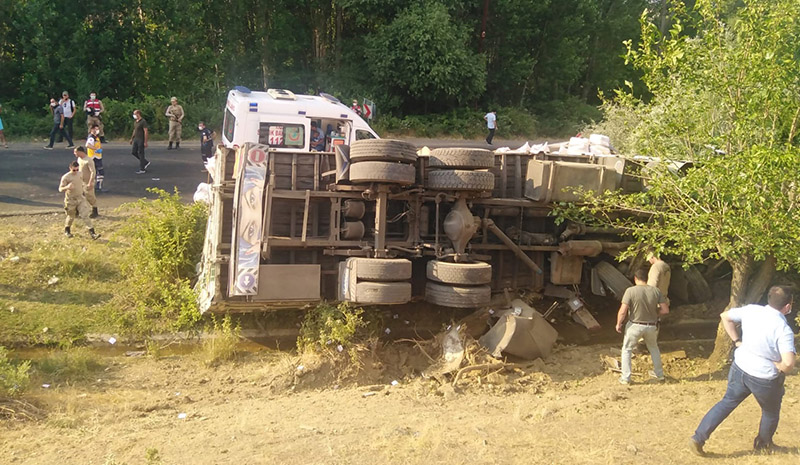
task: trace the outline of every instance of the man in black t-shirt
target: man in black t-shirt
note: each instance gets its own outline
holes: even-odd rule
[[[200,134],[201,148],[201,154],[204,164],[206,163],[207,159],[211,157],[213,149],[214,142],[212,136],[212,131],[205,126],[204,122],[198,122],[198,130]]]
[[[147,148],[149,136],[147,121],[142,116],[140,110],[136,109],[133,113],[133,117],[135,121],[134,127],[130,143],[132,146],[132,155],[139,160],[139,169],[135,174],[142,174],[146,173],[146,169],[150,164],[145,157],[145,148]]]

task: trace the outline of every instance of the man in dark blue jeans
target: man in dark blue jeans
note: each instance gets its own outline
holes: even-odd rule
[[[754,450],[769,450],[775,447],[772,440],[778,425],[784,388],[785,374],[792,370],[795,360],[794,336],[785,318],[792,310],[793,299],[790,290],[781,286],[774,286],[769,290],[767,306],[753,305],[728,310],[721,314],[722,325],[736,346],[733,363],[729,372],[727,389],[723,399],[713,406],[705,416],[690,440],[690,450],[698,455],[704,455],[703,446],[712,433],[730,414],[737,406],[752,393],[763,411],[758,434],[754,441]],[[741,323],[741,336],[736,325]]]

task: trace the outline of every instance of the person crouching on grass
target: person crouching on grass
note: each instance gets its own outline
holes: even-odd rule
[[[65,193],[64,206],[66,214],[65,228],[64,233],[69,238],[73,237],[71,230],[71,226],[76,216],[80,216],[83,221],[87,226],[90,237],[95,240],[101,236],[95,232],[90,216],[91,208],[86,200],[84,193],[84,183],[80,173],[77,159],[71,163],[69,167],[70,171],[62,176],[58,190]]]

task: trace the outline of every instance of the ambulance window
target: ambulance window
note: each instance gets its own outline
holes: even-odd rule
[[[259,143],[276,148],[303,148],[305,145],[305,127],[301,124],[272,123],[266,122],[261,122],[259,130]]]
[[[356,140],[374,139],[375,137],[371,132],[364,130],[356,130]]]
[[[235,117],[230,110],[226,109],[224,121],[224,135],[226,139],[232,143],[234,134],[236,118]]]

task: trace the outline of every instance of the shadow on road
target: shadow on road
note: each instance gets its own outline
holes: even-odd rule
[[[37,201],[25,199],[4,195],[0,195],[0,203],[4,203],[16,205],[27,206],[44,207],[61,208],[62,204],[54,203]]]

